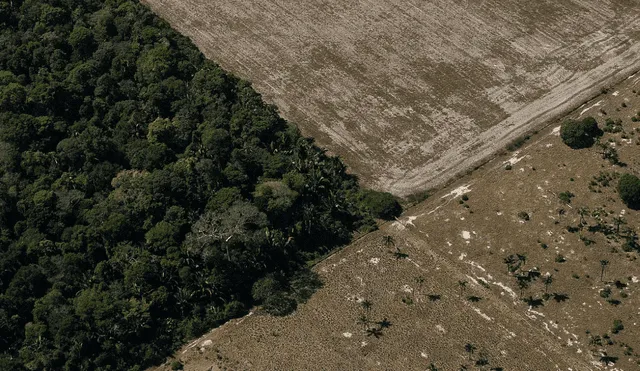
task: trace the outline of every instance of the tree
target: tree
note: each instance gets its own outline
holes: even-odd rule
[[[630,174],[624,174],[619,178],[618,188],[618,192],[621,198],[625,204],[629,207],[633,209],[640,209],[640,180],[637,176]]]
[[[372,303],[371,301],[364,299],[366,300],[361,301],[360,305],[364,310],[364,311],[368,313],[371,309],[373,304]]]
[[[462,296],[466,287],[468,282],[465,280],[459,280],[458,282],[458,286],[460,289],[460,296]]]
[[[615,216],[617,217],[613,217],[613,222],[616,228],[616,234],[619,235],[620,233],[620,229],[621,225],[625,225],[626,223],[626,221],[624,217],[620,216]]]
[[[603,280],[604,274],[606,268],[609,264],[609,261],[607,260],[600,260],[601,272],[601,281]]]
[[[362,325],[363,325],[365,331],[366,331],[370,322],[368,317],[365,314],[361,314],[358,319],[358,322]]]
[[[595,139],[604,133],[599,129],[597,121],[592,117],[588,117],[580,121],[568,120],[563,123],[561,127],[560,136],[565,144],[574,149],[587,148],[593,146]]]
[[[581,227],[587,224],[585,217],[587,214],[588,216],[590,212],[588,207],[580,207],[578,210],[579,216],[580,214],[580,225]]]
[[[389,235],[385,235],[384,237],[383,235],[383,242],[385,247],[388,248],[395,247],[395,240],[393,236]],[[396,250],[398,250],[397,247]]]
[[[464,347],[466,353],[467,352],[470,356],[474,354],[476,349],[477,349],[476,346],[470,343],[466,343]]]
[[[516,268],[514,270],[514,267],[518,262],[517,256],[513,255],[509,255],[503,259],[503,261],[506,265],[507,267],[508,273],[512,273]]]
[[[518,279],[518,286],[520,290],[520,295],[521,297],[524,295],[524,291],[528,288],[530,284],[528,280],[524,279]]]
[[[386,192],[379,192],[370,190],[363,193],[360,203],[362,207],[370,212],[374,217],[387,220],[390,220],[398,216],[402,213],[402,208],[394,196]]]
[[[545,293],[549,292],[548,291],[548,287],[552,284],[554,279],[552,274],[548,274],[543,277],[543,282],[545,289]]]

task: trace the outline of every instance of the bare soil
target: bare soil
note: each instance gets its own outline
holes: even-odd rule
[[[602,128],[605,118],[622,119],[623,132],[605,134],[601,141],[615,147],[626,167],[614,165],[603,159],[597,148],[571,150],[559,139],[559,122],[548,122],[548,127],[532,137],[520,151],[504,153],[407,212],[403,217],[362,238],[315,266],[326,285],[292,315],[280,319],[257,312],[216,329],[178,352],[175,357],[185,362],[185,370],[424,370],[432,363],[441,370],[458,370],[463,364],[470,369],[539,370],[637,370],[640,366],[640,271],[637,252],[623,252],[624,235],[639,229],[640,212],[627,209],[616,193],[616,174],[640,172],[640,122],[632,121],[640,107],[640,75],[629,78],[613,90],[590,101],[569,115],[574,118],[595,115]],[[509,272],[503,260],[511,254],[526,255],[526,261],[514,272]],[[516,276],[540,271],[541,277],[520,289]],[[568,204],[560,200],[559,194],[568,191],[575,195]],[[546,289],[540,278],[550,273],[554,280]],[[622,322],[624,329],[615,334],[612,328],[614,319]],[[624,223],[617,231],[614,219],[622,216]],[[380,327],[380,334],[367,333],[366,329]],[[362,300],[371,301],[371,309],[363,309]],[[393,236],[394,245],[386,244],[384,236]],[[464,344],[473,344],[474,352],[467,352]],[[600,261],[609,261],[603,273]],[[388,326],[375,324],[386,319]],[[363,324],[359,317],[364,315],[368,322]],[[596,231],[598,225],[609,232]],[[168,364],[157,370],[169,370]],[[484,359],[488,365],[478,365]]]
[[[205,54],[225,68],[252,82],[268,101],[276,104],[283,115],[333,153],[339,154],[366,185],[402,196],[443,184],[486,158],[518,136],[568,111],[596,94],[601,87],[620,80],[640,68],[640,8],[636,0],[566,0],[562,1],[498,0],[369,0],[347,1],[297,0],[143,0],[158,14],[195,42]]]

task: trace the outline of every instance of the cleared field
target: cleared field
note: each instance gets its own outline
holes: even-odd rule
[[[315,266],[326,285],[292,315],[280,319],[257,313],[231,322],[194,341],[174,356],[185,363],[185,371],[228,370],[425,370],[432,363],[440,370],[478,369],[531,370],[637,370],[640,364],[640,275],[639,250],[624,249],[624,241],[640,232],[640,212],[626,208],[615,190],[618,174],[640,172],[640,76],[636,76],[571,113],[572,118],[594,115],[602,125],[607,118],[622,121],[610,127],[601,141],[616,150],[625,166],[611,165],[597,147],[574,151],[562,143],[557,124],[532,137],[522,150],[501,155],[409,211],[400,220],[385,225]],[[517,277],[538,272],[539,277],[520,287]],[[518,255],[526,257],[522,263],[505,264],[505,258]],[[380,327],[379,337],[365,330]],[[547,285],[543,280],[548,274],[553,278]],[[372,303],[368,309],[362,305],[363,300]],[[569,201],[559,196],[570,192]],[[157,370],[170,370],[167,364]],[[614,326],[617,319],[624,328]],[[385,236],[392,236],[392,245]]]
[[[332,152],[341,155],[354,173],[358,174],[366,185],[404,195],[440,184],[489,156],[511,140],[541,123],[570,109],[593,96],[603,86],[626,77],[640,67],[640,6],[636,0],[482,0],[369,0],[347,1],[306,0],[179,0],[143,0],[157,13],[194,41],[207,56],[238,75],[251,81],[267,100],[277,105],[284,117],[298,124],[304,133]]]

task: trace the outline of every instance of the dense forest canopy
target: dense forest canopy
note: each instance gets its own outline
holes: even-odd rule
[[[306,269],[308,262],[349,241],[354,231],[375,229],[374,216],[394,217],[400,211],[395,199],[362,189],[338,158],[329,157],[279,116],[274,107],[265,104],[249,84],[226,73],[142,5],[128,0],[1,0],[0,11],[0,370],[139,370],[160,361],[184,341],[245,312],[251,306],[260,302],[276,313],[287,313],[318,287],[317,279]]]

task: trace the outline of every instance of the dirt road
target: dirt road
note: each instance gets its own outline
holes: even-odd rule
[[[573,0],[551,1],[505,0],[361,0],[357,1],[279,0],[242,1],[238,0],[144,0],[153,10],[194,41],[206,55],[227,69],[252,82],[268,101],[277,105],[284,117],[299,125],[305,134],[313,137],[331,152],[339,154],[366,185],[404,195],[441,184],[490,155],[521,134],[593,96],[605,85],[624,78],[640,67],[640,5],[634,0]]]

